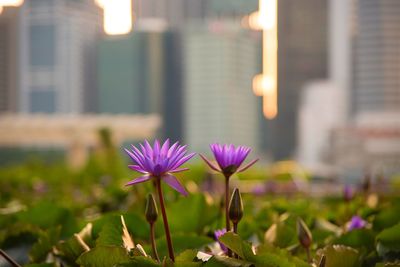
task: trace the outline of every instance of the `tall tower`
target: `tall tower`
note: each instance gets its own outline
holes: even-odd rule
[[[232,143],[248,145],[254,148],[258,147],[258,140],[259,136],[257,99],[251,91],[251,79],[258,71],[258,60],[257,56],[258,40],[235,24],[230,24],[226,21],[218,21],[202,28],[190,29],[183,35],[183,67],[185,71],[184,86],[185,90],[183,94],[184,98],[184,134],[185,140],[194,150],[203,152],[208,151],[208,145],[213,142]]]
[[[96,41],[101,31],[101,15],[100,10],[92,0],[79,0],[73,1],[63,0],[43,1],[27,0],[21,8],[19,35],[20,39],[19,62],[19,111],[25,113],[35,112],[56,113],[80,113],[94,110],[95,96],[95,83]]]
[[[400,112],[400,1],[396,0],[363,0],[357,2],[356,17],[357,26],[355,31],[354,54],[354,81],[353,102],[355,115],[366,112]]]
[[[278,115],[274,120],[266,122],[265,137],[267,150],[270,151],[275,160],[287,159],[293,156],[297,145],[297,131],[299,106],[302,89],[307,83],[313,80],[326,78],[327,74],[327,0],[304,0],[300,1],[290,0],[278,0],[278,7]]]
[[[12,8],[6,8],[0,16],[0,112],[12,112],[16,111],[16,107],[17,101],[16,102],[17,82],[17,63],[18,55],[17,57],[18,37],[17,33],[18,23],[17,19],[18,17],[18,9]]]

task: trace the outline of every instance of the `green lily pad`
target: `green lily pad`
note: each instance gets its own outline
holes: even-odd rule
[[[323,254],[326,256],[326,260],[325,267],[360,267],[360,253],[355,249],[342,245],[329,245],[324,248],[317,251],[317,255],[320,257],[317,260],[318,263]]]
[[[122,247],[112,246],[98,246],[84,253],[78,258],[77,262],[80,266],[89,267],[108,267],[123,263],[130,261],[130,258],[126,249]]]
[[[250,243],[241,239],[239,235],[236,234],[231,232],[227,232],[219,238],[220,243],[221,242],[239,256],[240,258],[251,261],[254,260],[255,256],[252,250],[251,245]]]

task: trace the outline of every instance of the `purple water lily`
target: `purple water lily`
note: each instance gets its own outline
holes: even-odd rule
[[[169,256],[173,262],[175,258],[172,241],[165,207],[163,194],[161,185],[161,181],[165,182],[174,189],[180,193],[186,196],[188,193],[173,174],[182,171],[188,170],[188,168],[180,168],[182,165],[193,157],[194,153],[187,154],[186,146],[180,146],[178,142],[175,143],[171,146],[168,138],[161,146],[159,140],[155,140],[153,148],[146,139],[144,145],[140,144],[141,150],[132,145],[132,150],[124,149],[136,164],[134,165],[129,165],[129,168],[143,174],[143,176],[137,178],[127,183],[126,185],[132,185],[154,179],[155,188],[158,194],[163,220]]]
[[[355,215],[356,216],[353,216],[348,224],[348,231],[352,231],[352,230],[365,228],[367,224],[368,223],[359,216]]]
[[[219,238],[227,232],[225,228],[223,229],[221,229],[214,231],[214,234],[215,238],[219,244],[222,251],[226,254],[228,251],[227,247],[221,242],[220,243]]]
[[[202,155],[200,155],[210,168],[218,172],[223,173],[227,177],[231,176],[234,173],[242,172],[246,170],[259,160],[257,158],[246,165],[241,167],[242,164],[248,155],[251,151],[251,149],[247,147],[243,146],[238,146],[235,148],[233,144],[227,145],[228,144],[223,145],[216,143],[210,145],[211,150],[213,153],[214,157],[217,162],[218,166],[214,164]]]
[[[187,154],[186,145],[182,146],[177,142],[170,146],[170,142],[168,138],[161,146],[159,140],[155,140],[153,148],[146,139],[144,145],[140,144],[141,150],[132,145],[132,150],[125,149],[129,156],[137,164],[133,165],[129,165],[129,168],[143,174],[143,175],[127,183],[126,185],[132,185],[144,182],[154,178],[163,180],[165,182],[174,189],[180,193],[186,196],[188,193],[178,180],[173,174],[174,173],[180,172],[188,170],[188,168],[181,168],[179,167],[192,158],[195,154],[193,153]]]
[[[206,162],[209,167],[214,170],[221,173],[225,176],[225,206],[226,228],[227,231],[230,231],[230,223],[228,215],[228,206],[230,195],[229,180],[232,174],[244,171],[254,164],[259,159],[256,159],[244,166],[241,166],[244,161],[249,154],[251,150],[250,148],[243,146],[239,146],[235,147],[233,144],[227,145],[228,144],[223,145],[216,143],[210,145],[211,150],[214,155],[214,157],[217,162],[218,166],[214,164],[202,155],[200,155],[202,159]],[[230,253],[228,250],[228,256]]]

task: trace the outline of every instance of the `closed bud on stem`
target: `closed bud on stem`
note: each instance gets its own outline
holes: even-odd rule
[[[156,221],[158,216],[158,212],[156,204],[152,194],[149,194],[147,198],[147,200],[145,212],[146,219],[148,222],[148,223],[152,224]]]
[[[318,265],[318,267],[325,267],[326,260],[326,256],[324,255],[323,254]]]
[[[243,204],[241,196],[238,188],[235,188],[232,195],[229,205],[229,219],[235,224],[236,224],[242,219],[243,215]]]
[[[307,226],[301,218],[298,218],[297,221],[297,232],[298,238],[302,246],[307,249],[311,246],[312,240],[312,236],[310,231]]]

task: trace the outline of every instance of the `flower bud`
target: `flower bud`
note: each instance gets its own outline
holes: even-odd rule
[[[307,226],[301,218],[298,218],[297,221],[297,232],[298,238],[301,244],[304,248],[309,248],[312,242],[312,236],[310,231]]]
[[[240,221],[243,216],[243,205],[241,196],[238,188],[235,188],[230,201],[229,206],[229,219],[235,224],[236,224]]]
[[[156,221],[158,216],[158,212],[156,204],[152,194],[149,194],[147,198],[147,200],[145,212],[146,220],[151,224],[155,222]]]
[[[318,265],[318,267],[325,267],[326,261],[326,256],[324,255],[323,254]]]

